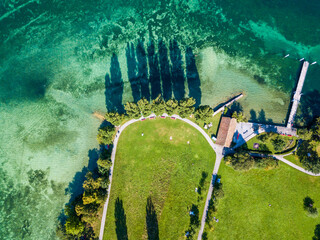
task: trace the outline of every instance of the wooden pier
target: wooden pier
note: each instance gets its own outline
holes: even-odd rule
[[[301,93],[305,79],[309,65],[309,63],[308,61],[304,61],[301,72],[299,78],[296,90],[293,97],[292,102],[293,102],[292,105],[290,112],[290,113],[287,124],[287,128],[292,128],[293,126],[295,116],[297,111],[298,105],[300,101],[301,95]]]

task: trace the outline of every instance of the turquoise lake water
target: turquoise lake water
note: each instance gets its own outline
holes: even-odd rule
[[[179,98],[190,95],[197,98],[198,103],[215,106],[242,91],[246,96],[239,101],[247,118],[284,123],[290,101],[290,97],[301,63],[297,60],[303,57],[312,62],[320,62],[320,2],[316,0],[306,2],[297,0],[287,1],[224,0],[208,1],[178,1],[131,0],[103,1],[5,0],[0,3],[0,175],[0,239],[56,239],[55,230],[61,210],[72,194],[81,191],[80,185],[89,163],[89,168],[97,153],[96,135],[100,122],[91,115],[95,111],[104,112],[108,109],[122,110],[121,104],[145,96],[155,97],[159,92],[168,98],[172,96]],[[320,115],[320,64],[310,66],[305,84],[300,119],[306,114],[311,116]],[[282,57],[290,53],[288,59]]]

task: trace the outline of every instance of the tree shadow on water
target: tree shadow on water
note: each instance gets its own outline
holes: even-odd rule
[[[132,91],[132,95],[134,99],[134,102],[136,102],[141,99],[141,85],[138,78],[137,77],[137,72],[136,74],[137,68],[137,63],[136,59],[135,50],[133,43],[129,44],[128,42],[126,50],[127,67],[128,77],[131,87]]]
[[[116,231],[117,239],[120,240],[128,240],[127,228],[126,221],[126,217],[123,206],[123,201],[118,198],[117,197],[115,204],[115,214],[114,212],[115,219]]]
[[[257,115],[255,110],[251,109],[250,112],[250,117],[249,121],[253,122],[257,122]]]
[[[187,47],[186,52],[186,70],[188,85],[189,93],[189,97],[193,97],[196,101],[195,107],[198,107],[201,103],[201,90],[200,86],[201,86],[200,80],[195,61],[195,57],[192,51],[191,47]]]
[[[99,157],[99,150],[97,149],[92,149],[88,151],[88,155],[89,159],[87,167],[83,167],[82,170],[76,173],[73,179],[65,190],[65,195],[70,194],[70,198],[69,203],[70,203],[77,198],[76,197],[82,194],[83,194],[84,190],[83,188],[83,184],[86,179],[85,175],[89,172],[87,171],[93,171],[97,169],[97,161]]]
[[[148,53],[149,73],[149,81],[151,85],[151,99],[153,99],[157,98],[158,95],[161,94],[161,84],[160,79],[159,64],[158,55],[155,51],[155,47],[154,42],[151,38],[150,40],[147,49]]]
[[[146,212],[146,222],[148,238],[150,240],[159,240],[159,233],[157,216],[151,197],[148,197],[147,201]]]
[[[185,97],[185,84],[184,86],[185,79],[183,67],[183,64],[181,51],[178,44],[176,40],[172,40],[170,43],[170,56],[172,67],[171,71],[172,75],[172,79],[173,87],[174,98],[179,101]]]
[[[160,69],[160,73],[162,84],[162,95],[164,99],[166,101],[172,98],[172,87],[171,76],[170,65],[168,55],[168,50],[166,45],[164,41],[163,40],[159,40],[158,45],[159,57]]]
[[[303,95],[302,95],[298,113],[297,114],[296,118],[296,122],[300,122],[303,125],[308,125],[312,123],[312,122],[315,118],[320,116],[320,94],[318,90],[314,90],[308,92]]]
[[[148,77],[147,58],[143,40],[139,40],[136,49],[136,54],[138,63],[138,67],[137,78],[141,85],[141,97],[143,97],[147,99],[149,102],[150,98],[149,83]]]
[[[123,81],[121,73],[120,66],[117,55],[113,54],[111,58],[110,75],[107,73],[105,77],[105,88],[106,106],[108,111],[116,111],[120,113],[124,113],[124,108],[122,104],[123,86]]]

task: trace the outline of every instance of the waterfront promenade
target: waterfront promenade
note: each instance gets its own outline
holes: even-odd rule
[[[295,93],[294,94],[292,102],[293,102],[292,105],[289,116],[287,124],[287,128],[292,128],[294,122],[294,118],[297,111],[298,106],[300,101],[301,95],[302,90],[307,72],[309,66],[309,62],[308,61],[304,61],[301,72],[299,78]]]

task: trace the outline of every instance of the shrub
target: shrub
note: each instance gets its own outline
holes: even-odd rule
[[[279,136],[275,137],[277,138],[271,140],[272,143],[275,150],[276,151],[280,151],[284,149],[282,148],[284,148],[286,144],[284,140]]]
[[[257,137],[257,139],[263,142],[267,141],[269,137],[268,134],[262,133],[263,134],[259,134]]]
[[[237,152],[236,154],[230,155],[225,158],[226,164],[228,164],[232,166],[235,170],[243,170],[245,171],[255,167],[255,168],[259,168],[272,169],[278,167],[278,160],[271,157],[267,157],[263,158],[259,157],[252,157],[249,153],[243,152]]]
[[[238,152],[233,155],[230,155],[225,158],[226,163],[231,165],[235,170],[248,170],[254,167],[254,160],[252,156],[247,153]]]
[[[277,168],[279,165],[278,160],[273,158],[274,157],[268,157],[264,158],[254,158],[255,160],[255,165],[257,168],[261,168],[270,169]]]
[[[318,215],[317,207],[316,209],[314,206],[314,202],[311,198],[307,196],[304,200],[303,203],[304,210],[306,211],[308,216],[313,217],[317,217]]]

